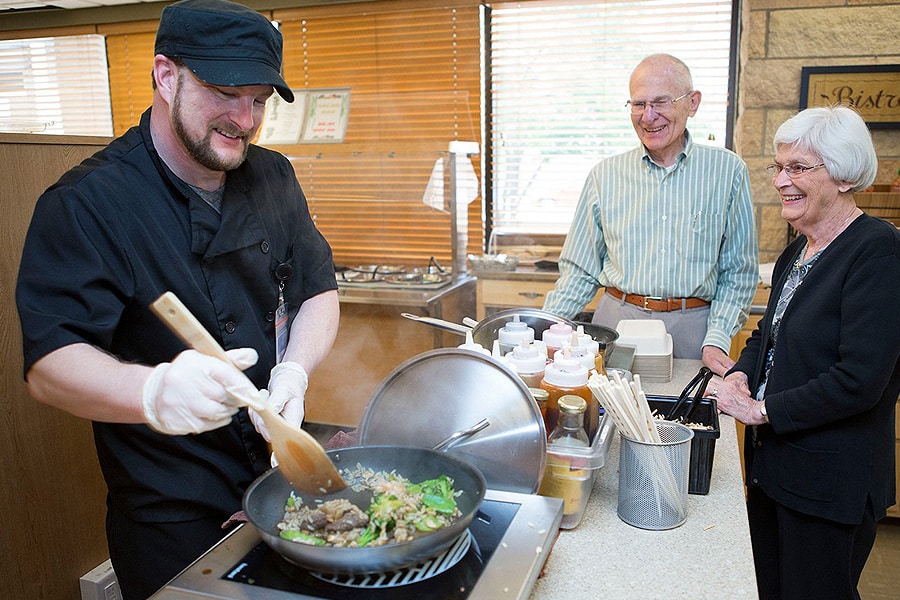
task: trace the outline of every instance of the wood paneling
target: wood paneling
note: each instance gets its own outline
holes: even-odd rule
[[[2,525],[0,531],[0,596],[4,598],[69,600],[80,597],[78,579],[108,557],[105,535],[105,488],[96,459],[90,423],[36,402],[28,396],[24,382],[20,327],[14,300],[14,289],[25,235],[37,197],[65,171],[105,145],[107,140],[99,138],[63,138],[34,135],[0,135],[0,164],[2,169],[0,239],[0,344],[3,368],[0,377],[0,459],[5,476],[0,495]]]

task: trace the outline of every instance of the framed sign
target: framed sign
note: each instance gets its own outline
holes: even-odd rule
[[[275,92],[268,99],[264,118],[256,143],[264,146],[315,143],[342,143],[345,136],[349,114],[351,88],[340,88],[293,89],[295,99],[294,103],[287,103]]]
[[[837,104],[852,104],[861,114],[871,129],[889,129],[900,128],[900,65],[869,65],[822,67],[803,67],[801,74],[800,110],[815,106],[829,106]]]

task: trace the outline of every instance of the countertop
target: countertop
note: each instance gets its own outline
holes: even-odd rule
[[[413,306],[427,308],[438,302],[448,295],[466,286],[473,285],[477,279],[470,273],[461,273],[453,278],[451,282],[441,287],[431,288],[432,287],[399,286],[391,287],[375,285],[370,286],[362,285],[342,285],[339,279],[338,295],[340,303],[383,305],[396,306]]]
[[[746,512],[735,424],[731,417],[720,415],[720,438],[716,440],[709,495],[688,495],[687,522],[675,529],[660,531],[643,530],[626,524],[617,515],[619,436],[614,437],[604,466],[600,468],[582,522],[574,529],[561,531],[531,595],[532,600],[570,600],[603,598],[653,600],[686,600],[757,598],[755,577]],[[699,368],[701,361],[675,360],[673,379],[670,383],[643,384],[644,392],[657,395],[677,395]]]
[[[479,279],[523,280],[528,281],[543,281],[554,282],[559,278],[560,274],[557,269],[539,269],[533,266],[518,266],[515,270],[511,271],[497,270],[478,270],[472,271],[472,274]]]

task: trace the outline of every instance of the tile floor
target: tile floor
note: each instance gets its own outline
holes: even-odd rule
[[[897,600],[900,596],[900,519],[894,518],[886,518],[879,523],[879,528],[874,547],[870,555],[860,581],[858,588],[862,600]]]

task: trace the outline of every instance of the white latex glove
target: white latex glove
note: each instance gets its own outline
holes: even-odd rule
[[[308,375],[303,367],[296,362],[286,361],[275,365],[270,373],[267,402],[273,412],[281,414],[290,425],[300,428],[305,413],[305,393],[308,386]],[[252,408],[249,413],[256,430],[263,436],[266,441],[271,441],[270,435],[262,419]]]
[[[228,389],[238,395],[257,396],[257,390],[238,369],[248,368],[257,362],[258,354],[251,348],[228,350],[227,355],[237,367],[190,349],[181,353],[170,363],[162,363],[155,368],[143,386],[142,406],[145,419],[148,425],[158,432],[171,435],[182,435],[208,431],[227,425],[240,406],[228,395]]]

